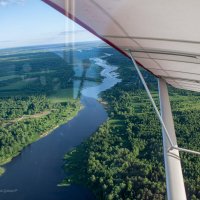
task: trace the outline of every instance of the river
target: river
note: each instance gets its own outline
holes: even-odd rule
[[[6,170],[5,174],[0,177],[0,200],[14,200],[12,199],[20,200],[92,200],[94,197],[89,190],[81,186],[73,185],[69,187],[57,187],[56,185],[62,181],[65,176],[64,172],[61,167],[63,164],[63,158],[65,153],[82,142],[98,129],[101,124],[107,120],[107,114],[104,108],[97,100],[99,93],[114,86],[120,80],[114,71],[118,68],[117,67],[108,65],[105,61],[99,58],[93,58],[92,61],[102,67],[101,75],[104,77],[101,84],[91,87],[84,87],[81,92],[82,93],[81,102],[84,106],[84,107],[72,120],[56,129],[50,134],[25,148],[20,155],[16,157],[9,163],[4,166]]]

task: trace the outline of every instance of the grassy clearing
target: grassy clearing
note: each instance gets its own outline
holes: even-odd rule
[[[64,102],[68,99],[72,99],[73,97],[73,90],[72,88],[68,88],[66,89],[60,89],[58,90],[52,94],[48,96],[48,99],[52,102],[50,103],[55,103]]]
[[[31,72],[23,73],[26,75],[40,75],[52,73],[56,72],[56,70],[48,70],[46,71],[35,72]]]
[[[22,117],[11,120],[4,121],[7,123],[2,124],[2,127],[6,127],[15,123],[18,122],[29,119],[31,119],[43,117],[51,113],[51,111],[45,111],[31,115],[23,115]]]
[[[0,87],[0,91],[7,90],[16,90],[23,89],[27,84],[27,82],[23,81],[18,81],[16,82],[4,87]]]
[[[19,75],[12,75],[8,76],[4,76],[0,77],[0,81],[3,81],[15,78],[22,77]]]
[[[116,128],[119,127],[123,127],[124,125],[124,120],[119,119],[115,118],[117,119],[110,119],[109,121],[112,126]]]

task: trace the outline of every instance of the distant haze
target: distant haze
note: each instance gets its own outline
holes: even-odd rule
[[[41,1],[35,0],[0,0],[0,17],[1,21],[0,42],[0,48],[18,47],[23,46],[40,45],[47,44],[64,43],[73,42],[94,41],[99,39],[57,11]]]

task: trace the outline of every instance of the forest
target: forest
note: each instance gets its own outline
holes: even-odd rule
[[[109,115],[108,121],[101,126],[90,138],[65,155],[64,159],[65,161],[64,168],[67,174],[65,180],[59,185],[64,186],[68,186],[72,184],[80,184],[90,188],[93,192],[97,199],[118,200],[162,200],[166,199],[166,190],[161,127],[149,100],[129,60],[121,56],[117,61],[116,56],[112,56],[107,59],[112,65],[116,63],[120,66],[118,71],[123,81],[113,88],[103,93],[101,99],[107,103],[105,107]],[[181,147],[198,150],[200,145],[200,95],[197,93],[180,90],[169,87],[170,99],[175,122],[175,126],[178,142]],[[189,199],[195,200],[200,199],[200,157],[182,152],[180,153],[185,183],[188,200]],[[157,82],[155,78],[146,71],[142,70],[143,75],[147,81],[157,105],[159,106],[157,86]]]
[[[2,98],[0,100],[0,111],[1,109],[0,120],[1,125],[0,130],[0,165],[4,164],[20,153],[23,148],[42,137],[49,133],[53,129],[58,126],[66,122],[71,119],[77,114],[81,107],[79,100],[68,99],[64,102],[55,103],[51,103],[45,96],[27,96],[29,97],[24,97]]]

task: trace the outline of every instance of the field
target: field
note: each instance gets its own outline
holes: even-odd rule
[[[57,96],[57,100],[60,101],[68,97],[72,97],[72,92],[69,90],[72,89],[72,78],[74,73],[72,67],[64,60],[56,54],[51,52],[45,51],[47,52],[33,53],[31,51],[24,53],[17,53],[13,55],[0,56],[0,96],[2,97],[39,95],[43,95],[54,97],[54,95]],[[64,90],[67,91],[64,96]]]

